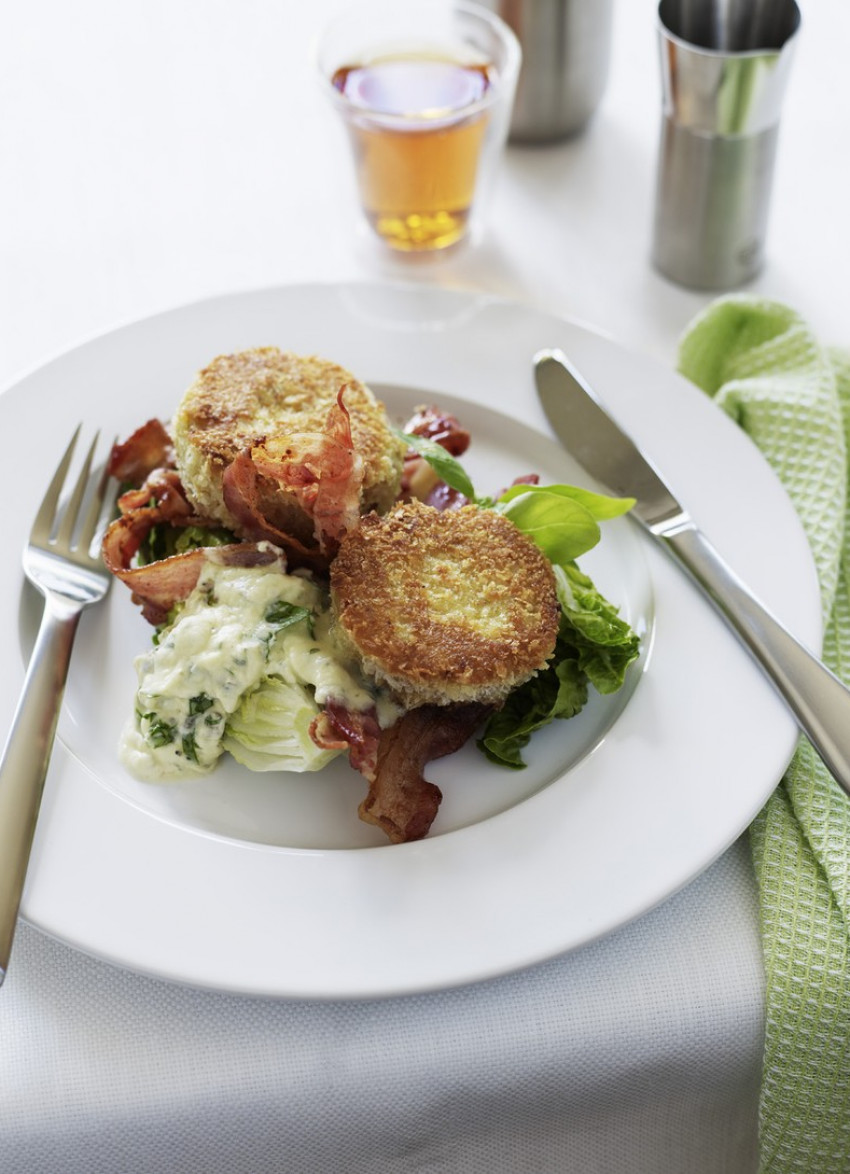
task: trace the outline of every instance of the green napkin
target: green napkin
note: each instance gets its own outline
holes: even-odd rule
[[[767,987],[766,1040],[760,1110],[761,1174],[845,1174],[850,1168],[850,801],[803,738],[790,768],[752,827],[750,835],[759,891]],[[797,314],[782,305],[735,295],[715,301],[688,328],[680,343],[679,370],[705,391],[750,435],[783,483],[802,520],[819,571],[825,631],[823,660],[850,685],[850,522],[847,517],[850,438],[850,354],[824,348]]]

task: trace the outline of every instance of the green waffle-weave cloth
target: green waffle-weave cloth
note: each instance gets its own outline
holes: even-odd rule
[[[758,886],[766,981],[765,1051],[759,1115],[761,1174],[846,1174],[850,1169],[850,801],[803,737],[791,765],[749,832]],[[785,306],[748,296],[727,296],[712,303],[687,328],[680,342],[678,365],[681,373],[710,395],[752,439],[781,480],[802,521],[818,570],[824,621],[823,661],[850,685],[850,529],[847,455],[850,450],[850,353],[825,346],[797,313]]]

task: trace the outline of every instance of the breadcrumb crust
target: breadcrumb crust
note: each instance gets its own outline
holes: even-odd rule
[[[343,385],[347,386],[343,402],[350,413],[352,441],[364,464],[362,503],[364,510],[387,510],[397,497],[406,445],[391,432],[383,406],[368,388],[343,367],[317,356],[301,356],[272,347],[263,347],[218,356],[200,372],[181,401],[172,423],[178,470],[185,489],[199,512],[234,529],[234,521],[222,499],[222,478],[226,468],[240,452],[272,436],[324,432],[328,413]],[[269,500],[263,503],[282,530],[291,527],[294,535],[309,534],[313,528],[292,495],[277,486],[268,485]]]
[[[337,638],[360,658],[366,672],[395,692],[407,706],[475,701],[501,703],[510,691],[542,669],[554,650],[560,615],[552,567],[537,546],[500,513],[471,506],[441,512],[415,501],[399,505],[383,518],[373,514],[364,517],[359,528],[347,535],[331,568],[331,588]]]

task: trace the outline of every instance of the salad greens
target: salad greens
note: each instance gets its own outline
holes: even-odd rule
[[[473,502],[480,504],[480,499],[476,496],[472,482],[460,462],[438,443],[428,438],[395,429],[397,436],[424,458],[444,483]]]
[[[309,731],[327,696],[351,697],[358,708],[369,704],[372,696],[363,682],[340,661],[330,636],[330,613],[320,587],[297,575],[252,576],[235,568],[213,568],[156,632],[153,651],[139,661],[140,682],[135,725],[128,737],[127,753],[140,769],[163,773],[167,768],[208,769],[224,749],[250,770],[319,770],[339,751],[318,748]],[[442,446],[426,438],[399,433],[432,467],[442,481],[478,507],[500,512],[537,544],[553,567],[561,614],[555,650],[546,667],[509,695],[504,705],[489,717],[477,745],[492,762],[514,769],[524,768],[523,751],[535,731],[556,719],[573,717],[586,704],[590,686],[603,695],[618,691],[639,649],[639,638],[578,565],[577,559],[598,543],[601,522],[625,514],[635,502],[565,485],[515,484],[496,498],[478,496],[464,466]],[[165,524],[153,528],[139,559],[143,561],[234,540],[229,531],[194,526],[181,529]]]
[[[628,666],[639,654],[639,637],[580,569],[575,560],[595,546],[601,537],[599,522],[621,516],[633,507],[635,499],[611,497],[568,485],[514,485],[495,499],[477,496],[470,478],[457,459],[433,441],[403,432],[404,440],[431,465],[445,483],[482,508],[493,508],[507,517],[539,546],[553,566],[561,612],[560,626],[554,653],[546,668],[510,694],[502,708],[491,716],[477,745],[492,762],[519,770],[526,765],[521,755],[533,732],[557,718],[570,718],[586,704],[589,684],[602,694],[614,693],[622,686]]]
[[[201,547],[223,546],[238,541],[230,531],[223,527],[212,528],[196,526],[177,527],[166,522],[152,527],[140,546],[137,557],[138,565],[144,565]]]

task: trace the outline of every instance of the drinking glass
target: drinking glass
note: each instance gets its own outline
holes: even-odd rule
[[[327,27],[318,44],[316,58],[322,86],[342,120],[349,137],[363,214],[372,231],[392,249],[409,252],[441,250],[479,233],[496,169],[507,137],[521,54],[516,36],[498,16],[467,0],[408,0],[404,3],[370,0],[342,13]]]

